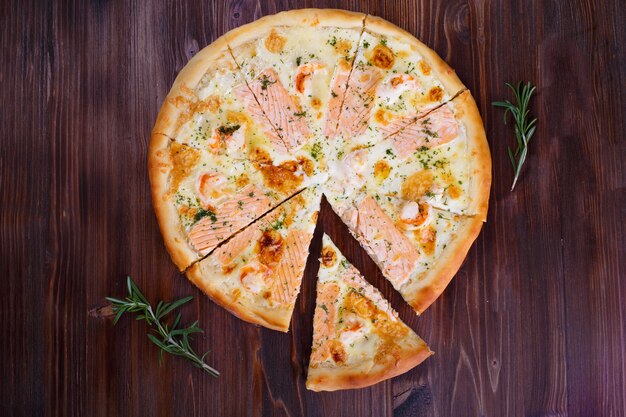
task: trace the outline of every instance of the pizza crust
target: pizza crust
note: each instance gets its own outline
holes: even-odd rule
[[[370,386],[382,381],[402,374],[412,369],[430,356],[434,354],[423,341],[422,343],[414,349],[401,352],[400,358],[392,365],[373,372],[368,372],[368,370],[362,370],[335,368],[309,368],[306,384],[307,389],[315,391],[331,391],[347,389],[355,389]]]
[[[368,15],[365,21],[365,30],[382,36],[395,38],[405,43],[409,44],[426,60],[438,79],[440,80],[449,96],[453,97],[466,89],[454,70],[444,61],[439,56],[439,55],[408,32],[389,22],[377,16]]]
[[[169,147],[171,142],[170,138],[162,134],[153,134],[150,142],[148,168],[152,192],[153,204],[158,222],[165,245],[173,261],[180,271],[184,271],[191,263],[199,259],[199,255],[192,249],[180,224],[179,216],[175,205],[171,203],[169,186],[171,166]]]
[[[288,332],[291,318],[291,312],[288,306],[282,308],[266,309],[250,304],[243,305],[234,301],[216,286],[211,284],[205,277],[201,270],[201,263],[195,263],[186,272],[187,278],[217,304],[244,321],[262,326],[270,329],[284,332]]]
[[[420,277],[418,283],[427,282],[427,284],[423,285],[412,291],[403,291],[403,296],[407,302],[411,305],[418,315],[425,311],[443,292],[461,266],[472,244],[479,234],[482,227],[483,221],[479,216],[459,216],[462,220],[455,238],[452,241],[439,256],[436,263],[430,270]]]
[[[475,101],[468,89],[467,90],[454,99],[457,114],[461,112],[459,119],[466,129],[471,166],[470,179],[471,183],[470,188],[471,196],[472,200],[468,212],[476,215],[480,220],[485,221],[487,216],[490,190],[492,177],[491,170],[491,157],[482,120]]]
[[[191,59],[178,74],[169,93],[166,97],[161,108],[154,126],[152,134],[155,135],[162,134],[174,139],[177,127],[177,121],[183,110],[181,107],[177,107],[173,102],[174,98],[185,94],[185,90],[194,89],[214,63],[221,60],[225,62],[231,61],[232,69],[236,71],[236,66],[229,53],[226,39],[227,33],[209,45],[204,48],[195,55]]]
[[[362,29],[365,21],[366,15],[362,13],[336,9],[320,9],[308,8],[281,12],[277,14],[264,17],[252,22],[234,29],[224,35],[228,44],[231,49],[235,49],[239,46],[262,37],[273,28],[279,26],[319,26],[345,28],[357,28]]]

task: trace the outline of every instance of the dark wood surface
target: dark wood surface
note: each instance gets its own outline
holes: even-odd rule
[[[626,8],[623,1],[414,1],[185,1],[53,1],[0,1],[0,95],[3,105],[0,115],[0,272],[5,284],[0,294],[1,348],[0,411],[6,416],[218,416],[622,416],[626,415],[626,192],[625,92],[626,80]],[[450,63],[478,100],[493,155],[493,183],[488,221],[452,284],[423,316],[416,318],[324,203],[302,290],[289,334],[281,334],[242,323],[208,300],[176,271],[164,248],[151,205],[146,163],[149,135],[158,109],[177,73],[198,50],[228,30],[267,14],[302,6],[339,7],[380,15],[417,36]],[[329,233],[346,255],[388,297],[401,316],[437,353],[408,374],[366,389],[336,393],[311,393],[303,386],[310,349],[315,278],[322,229]],[[183,310],[186,321],[198,320],[207,333],[195,341],[198,350],[213,349],[207,360],[223,373],[218,380],[210,377],[181,360],[167,357],[162,367],[157,366],[158,350],[146,339],[146,324],[125,318],[114,328],[108,319],[96,318],[88,311],[103,304],[105,295],[125,295],[124,276],[131,274],[152,301],[192,294],[196,298]],[[509,192],[512,174],[505,147],[514,137],[490,101],[511,97],[503,83],[531,79],[539,88],[531,109],[540,121],[521,180],[515,192]]]

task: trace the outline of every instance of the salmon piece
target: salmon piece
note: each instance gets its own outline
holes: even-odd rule
[[[418,121],[423,116],[428,113],[428,110],[405,116],[397,117],[389,121],[387,124],[383,124],[378,128],[384,133],[385,137],[391,136],[403,130]]]
[[[336,68],[331,81],[331,96],[328,103],[326,118],[326,122],[323,133],[330,138],[333,138],[336,134],[341,112],[341,107],[344,100],[351,68],[351,64],[347,61],[341,60]]]
[[[260,128],[278,153],[284,154],[288,153],[287,147],[280,136],[277,133],[275,129],[266,116],[250,89],[244,84],[235,89],[234,93],[245,105],[251,117]]]
[[[237,234],[228,242],[216,250],[216,255],[222,266],[228,266],[235,259],[249,246],[251,242],[258,240],[261,235],[261,229],[253,226],[248,227]]]
[[[417,266],[420,254],[407,237],[396,228],[392,219],[382,210],[373,197],[367,195],[357,207],[358,213],[356,236],[382,270],[387,279],[397,288],[407,281]]]
[[[333,282],[322,283],[318,282],[316,306],[313,325],[313,333],[314,337],[313,344],[313,350],[310,359],[310,363],[318,363],[323,362],[331,355],[330,346],[327,342],[334,339],[336,331],[335,326],[336,311],[335,307],[335,303],[340,291],[339,285]]]
[[[276,301],[282,304],[289,305],[294,302],[298,294],[307,259],[309,246],[312,236],[311,234],[300,230],[290,231],[285,240],[285,251],[276,268],[272,285],[272,298]]]
[[[311,135],[310,131],[298,102],[291,96],[280,81],[276,72],[272,69],[267,69],[260,74],[250,85],[251,90],[258,100],[261,108],[269,121],[275,129],[278,135],[282,140],[288,151],[292,152],[306,143]]]
[[[192,227],[189,233],[189,238],[194,248],[203,255],[207,254],[221,242],[256,219],[271,208],[271,201],[257,188],[251,185],[246,187],[239,193],[219,206],[213,216],[208,216],[203,218]]]
[[[370,118],[374,109],[374,102],[377,88],[383,78],[380,70],[372,67],[361,69],[355,66],[350,77],[350,83],[346,92],[343,107],[339,121],[338,132],[346,137],[357,136],[363,133],[367,127]]]
[[[397,154],[400,158],[406,158],[417,150],[423,147],[428,148],[436,147],[454,140],[458,135],[458,124],[451,109],[447,106],[442,106],[424,117],[407,126],[407,127],[388,138]]]

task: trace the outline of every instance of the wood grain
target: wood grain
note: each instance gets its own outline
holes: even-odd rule
[[[0,2],[0,97],[5,104],[0,116],[0,270],[7,286],[0,294],[0,317],[5,327],[1,341],[0,411],[6,416],[186,416],[209,415],[240,416],[626,416],[626,233],[626,143],[624,135],[626,76],[626,9],[621,1],[517,2],[471,0],[465,1],[236,1],[134,2],[25,0]],[[146,167],[148,136],[161,103],[177,73],[198,50],[229,29],[281,10],[312,6],[345,8],[379,15],[415,34],[451,64],[475,96],[485,122],[494,162],[490,213],[486,225],[452,284],[423,316],[416,318],[324,202],[290,333],[284,335],[240,322],[205,298],[175,270],[165,251],[152,209]],[[322,230],[328,232],[343,252],[391,302],[402,318],[428,342],[437,355],[407,374],[367,389],[335,393],[311,393],[303,387],[310,346],[317,263]],[[198,319],[207,333],[196,341],[197,350],[213,349],[207,360],[223,373],[216,381],[183,361],[167,357],[162,367],[157,366],[158,351],[147,341],[145,325],[125,318],[114,329],[108,320],[88,315],[108,295],[123,295],[125,275],[132,275],[151,301],[193,294],[196,299],[182,310],[187,321]],[[531,109],[540,121],[521,180],[514,193],[509,191],[513,173],[505,154],[513,133],[491,101],[510,97],[503,83],[531,79],[539,88]]]

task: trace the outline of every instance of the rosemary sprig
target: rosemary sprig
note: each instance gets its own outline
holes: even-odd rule
[[[194,297],[188,296],[171,303],[159,302],[155,311],[138,288],[130,276],[127,277],[128,296],[123,300],[110,297],[105,298],[113,304],[113,312],[116,314],[112,324],[116,324],[124,313],[138,313],[137,320],[145,320],[154,332],[147,335],[150,340],[161,349],[159,353],[159,363],[162,362],[163,351],[176,356],[181,356],[191,361],[196,367],[200,368],[215,377],[219,376],[219,372],[205,363],[204,359],[208,352],[200,357],[190,346],[191,334],[200,333],[204,331],[198,327],[198,322],[196,321],[186,328],[177,328],[182,317],[179,312],[170,326],[161,321],[167,314],[191,300]]]
[[[504,119],[504,124],[507,124],[507,113],[511,113],[515,122],[515,132],[517,143],[515,151],[508,147],[508,154],[513,167],[515,175],[511,189],[512,192],[517,182],[523,165],[526,159],[528,146],[531,138],[535,132],[536,124],[536,118],[529,121],[528,117],[529,113],[528,106],[531,98],[537,86],[532,86],[530,82],[524,85],[520,81],[516,87],[506,82],[506,84],[513,92],[516,101],[516,105],[508,101],[492,102],[493,106],[505,108]]]

